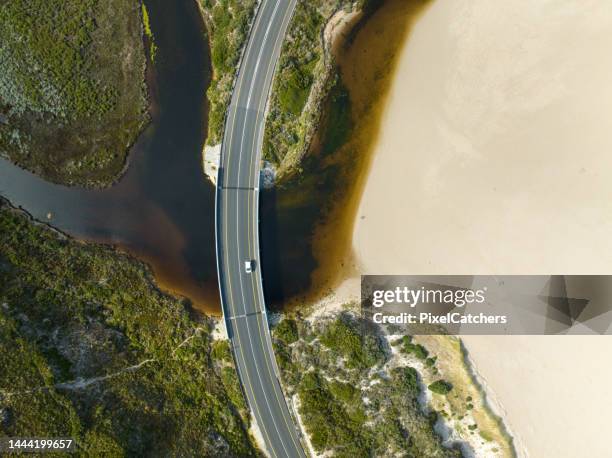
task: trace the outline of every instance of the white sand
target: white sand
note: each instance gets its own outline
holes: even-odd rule
[[[365,274],[443,274],[612,273],[612,39],[612,2],[601,0],[508,0],[499,3],[488,0],[437,0],[418,22],[402,53],[374,160],[358,213],[354,236],[354,250]],[[465,341],[476,366],[507,414],[509,427],[532,457],[610,457],[607,434],[612,403],[612,365],[603,363],[612,356],[612,337],[466,337]]]

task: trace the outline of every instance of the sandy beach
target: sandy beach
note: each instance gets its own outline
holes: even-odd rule
[[[612,60],[609,56],[612,45],[612,3],[603,1],[560,0],[543,2],[470,0],[435,0],[413,29],[404,46],[355,224],[352,246],[362,272],[376,274],[571,274],[612,273]],[[612,405],[612,365],[604,363],[612,353],[612,337],[504,337],[472,336],[464,339],[470,355],[491,396],[495,398],[515,439],[519,455],[534,457],[610,457],[606,426]]]

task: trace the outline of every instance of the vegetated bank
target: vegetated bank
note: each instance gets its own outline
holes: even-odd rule
[[[497,419],[489,412],[480,393],[471,381],[466,367],[461,363],[462,355],[458,341],[452,346],[449,339],[418,339],[400,334],[389,334],[377,326],[360,318],[353,304],[324,311],[316,310],[307,314],[296,313],[287,315],[272,329],[273,342],[285,392],[307,435],[309,446],[315,455],[356,457],[367,456],[417,456],[438,457],[481,456],[504,458],[513,456],[511,447]]]
[[[277,171],[276,188],[262,193],[262,247],[264,253],[278,253],[277,258],[263,257],[264,271],[268,276],[284,277],[278,289],[267,287],[272,303],[285,305],[290,301],[300,304],[311,302],[327,294],[341,280],[356,273],[351,246],[352,230],[372,150],[377,138],[382,113],[393,76],[398,54],[415,21],[430,3],[426,0],[372,0],[365,2],[336,2],[338,9],[323,9],[330,2],[299,2],[290,27],[289,37],[282,50],[281,65],[275,78],[264,140],[264,157]]]
[[[220,144],[223,134],[225,115],[231,96],[235,75],[237,71],[242,50],[249,32],[250,24],[254,16],[257,0],[198,0],[208,32],[211,51],[211,62],[213,73],[211,82],[207,92],[209,103],[209,110],[207,144],[212,145]]]
[[[208,312],[219,313],[214,238],[214,187],[202,177],[201,154],[206,134],[208,108],[205,93],[210,81],[210,52],[205,25],[197,3],[192,0],[147,0],[143,15],[146,49],[154,45],[154,59],[148,62],[146,73],[151,121],[130,150],[129,166],[116,184],[103,189],[87,189],[58,185],[42,179],[0,158],[0,194],[17,206],[22,207],[39,220],[44,221],[78,239],[115,244],[152,266],[157,284],[166,290],[189,298],[195,306]]]
[[[278,68],[273,81],[273,89],[265,128],[263,158],[274,166],[279,177],[300,170],[301,162],[309,147],[314,133],[318,126],[324,101],[338,78],[338,72],[332,48],[339,31],[346,31],[364,11],[374,8],[374,0],[316,0],[312,1],[298,1],[281,52]]]
[[[207,176],[211,181],[215,182],[220,155],[220,145],[223,137],[225,116],[231,97],[236,74],[239,66],[241,54],[246,43],[251,24],[258,4],[258,0],[197,0],[208,31],[211,55],[212,77],[210,84],[207,90],[207,98],[209,103],[208,130],[203,153],[204,168]]]
[[[73,437],[80,453],[93,456],[254,456],[257,452],[248,434],[248,414],[226,341],[212,340],[210,319],[193,312],[184,302],[160,292],[151,279],[151,273],[142,263],[102,245],[80,243],[33,221],[1,199],[0,204],[0,372],[0,436]]]
[[[124,169],[129,148],[135,141],[147,119],[147,104],[144,80],[145,65],[141,3],[137,0],[13,0],[3,3],[0,13],[0,60],[2,64],[0,75],[0,154],[22,167],[32,171],[51,181],[63,184],[100,187],[109,185],[118,178]]]

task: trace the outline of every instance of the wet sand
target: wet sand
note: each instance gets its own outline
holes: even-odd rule
[[[356,276],[359,272],[353,254],[351,238],[361,196],[379,133],[385,107],[390,95],[390,89],[403,44],[415,24],[431,3],[431,0],[387,0],[370,14],[365,14],[349,33],[343,34],[346,40],[339,40],[334,50],[335,61],[338,65],[342,88],[347,92],[349,101],[344,109],[350,113],[350,124],[345,141],[331,152],[325,152],[327,129],[333,130],[334,120],[325,119],[329,112],[324,115],[321,131],[311,147],[310,153],[319,168],[307,171],[312,175],[321,176],[321,170],[333,170],[333,186],[321,189],[325,193],[324,210],[313,230],[312,252],[317,265],[310,277],[311,284],[305,304],[329,299],[328,294],[337,295],[338,290],[344,290],[341,296],[349,297],[354,286],[342,287],[342,280]]]
[[[424,14],[406,40],[382,120],[382,126],[357,214],[353,237],[353,249],[361,272],[381,274],[579,274],[612,272],[612,115],[612,61],[608,56],[612,41],[612,3],[571,0],[548,2],[465,0],[453,2],[437,0]],[[612,367],[603,360],[612,353],[612,337],[473,337],[465,338],[467,350],[489,389],[504,411],[520,455],[539,457],[609,456],[605,423],[612,404]]]

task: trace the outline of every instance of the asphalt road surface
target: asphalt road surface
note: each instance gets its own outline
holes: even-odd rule
[[[259,7],[241,63],[226,121],[217,186],[216,230],[219,284],[224,317],[243,389],[271,457],[305,457],[298,433],[279,384],[279,376],[272,348],[263,293],[259,254],[258,213],[261,150],[263,135],[265,109],[272,79],[282,43],[296,0],[263,0]],[[246,273],[245,261],[254,261],[253,272]]]

